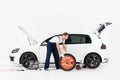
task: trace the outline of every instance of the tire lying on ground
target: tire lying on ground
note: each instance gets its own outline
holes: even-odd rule
[[[59,61],[60,68],[64,70],[65,71],[70,71],[75,67],[76,63],[75,57],[73,55],[69,54],[64,54],[64,55],[63,59],[62,56]]]

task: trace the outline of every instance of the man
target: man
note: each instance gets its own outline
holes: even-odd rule
[[[46,59],[45,63],[44,70],[47,70],[48,72],[49,68],[48,70],[49,66],[51,53],[53,53],[53,55],[55,62],[56,69],[59,69],[59,54],[61,58],[62,57],[64,56],[61,51],[60,48],[60,44],[62,43],[64,51],[65,51],[66,53],[67,49],[65,45],[65,40],[67,40],[69,36],[70,35],[66,32],[65,32],[60,36],[56,36],[51,39],[47,42],[47,50]]]

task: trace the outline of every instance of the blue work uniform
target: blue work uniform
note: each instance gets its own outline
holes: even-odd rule
[[[56,45],[57,42],[54,42],[53,40],[53,42],[49,40],[47,43],[47,51],[45,63],[44,69],[48,69],[49,68],[50,58],[52,52],[53,54],[53,55],[55,62],[56,69],[59,69],[59,55]],[[60,42],[61,37],[59,36],[54,36],[59,39],[59,44]],[[62,40],[61,43],[63,42]],[[53,36],[53,38],[54,38],[54,37]]]

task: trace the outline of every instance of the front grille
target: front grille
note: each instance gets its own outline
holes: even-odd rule
[[[14,61],[14,57],[10,57],[10,61]]]

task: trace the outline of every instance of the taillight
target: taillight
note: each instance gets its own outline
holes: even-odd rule
[[[101,48],[102,49],[106,49],[106,45],[102,43]]]

